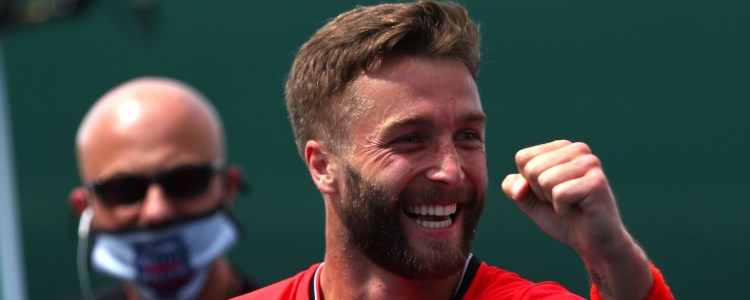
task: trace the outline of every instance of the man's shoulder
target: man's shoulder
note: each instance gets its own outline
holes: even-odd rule
[[[307,269],[291,277],[249,293],[233,298],[231,300],[243,300],[266,299],[270,300],[303,299],[308,299],[310,282],[320,263],[311,266]]]

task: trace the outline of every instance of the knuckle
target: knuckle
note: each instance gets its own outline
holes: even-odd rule
[[[556,186],[551,189],[551,193],[552,201],[557,202],[562,201],[567,198],[568,192],[568,190],[562,186],[558,185],[559,186]]]
[[[583,164],[583,165],[591,168],[594,167],[600,167],[601,165],[600,159],[595,155],[591,154],[586,154],[581,156],[577,159],[579,163]]]
[[[554,186],[554,182],[553,182],[551,177],[552,175],[548,172],[544,172],[538,176],[537,181],[539,185],[539,186],[546,190],[551,190]]]
[[[587,173],[588,181],[594,186],[598,186],[607,185],[607,180],[605,175],[601,169],[596,169],[592,170]]]
[[[524,167],[523,172],[529,177],[536,178],[539,176],[540,172],[538,164],[533,160],[527,163]]]
[[[523,150],[519,150],[515,155],[515,161],[518,163],[523,163],[527,161],[528,160],[529,152],[527,149],[521,149]]]
[[[586,143],[580,142],[575,142],[570,145],[570,147],[573,147],[577,153],[584,154],[591,154],[592,152],[590,148]]]

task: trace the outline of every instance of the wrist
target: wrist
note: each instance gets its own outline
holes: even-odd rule
[[[585,264],[592,282],[597,288],[603,299],[643,299],[651,289],[653,282],[653,277],[646,254],[642,249],[633,239],[628,237],[628,239],[608,249],[602,249],[596,253],[578,251]]]
[[[574,248],[582,258],[587,259],[608,261],[613,260],[617,260],[621,258],[636,255],[645,255],[638,244],[631,236],[621,223],[616,229],[608,232],[600,232],[596,234],[585,243],[581,244]]]

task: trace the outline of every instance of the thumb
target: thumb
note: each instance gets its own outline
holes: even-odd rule
[[[550,212],[543,210],[548,210],[552,207],[547,208],[546,205],[539,205],[544,203],[530,190],[530,186],[527,180],[521,174],[510,174],[502,181],[502,188],[507,197],[514,201],[525,213],[534,219],[541,214],[546,215]]]
[[[503,190],[507,197],[516,202],[522,201],[524,197],[527,193],[530,188],[525,178],[519,174],[510,174],[506,176],[501,185]]]

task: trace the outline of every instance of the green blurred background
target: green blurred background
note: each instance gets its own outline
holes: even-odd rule
[[[587,142],[602,159],[628,228],[663,272],[678,299],[750,298],[745,285],[750,261],[750,223],[744,210],[750,208],[747,190],[750,147],[748,124],[750,109],[750,2],[742,0],[708,1],[490,0],[463,1],[473,18],[480,23],[483,36],[483,61],[478,83],[489,122],[487,132],[490,189],[474,252],[482,259],[536,281],[554,280],[582,295],[588,294],[588,281],[584,267],[574,251],[546,236],[500,192],[501,179],[514,169],[513,157],[517,149],[561,138]],[[234,209],[246,237],[229,255],[241,270],[264,285],[283,279],[321,260],[324,252],[323,202],[296,153],[283,102],[283,82],[297,48],[327,20],[359,4],[375,4],[381,1],[165,1],[96,1],[72,15],[40,24],[6,27],[2,33],[15,161],[28,298],[53,299],[78,293],[73,230],[77,221],[68,207],[67,193],[78,184],[73,142],[78,123],[92,103],[109,88],[139,75],[172,76],[197,87],[215,104],[225,123],[231,160],[243,167],[253,193],[236,199]],[[102,276],[93,278],[95,287],[110,281]]]

